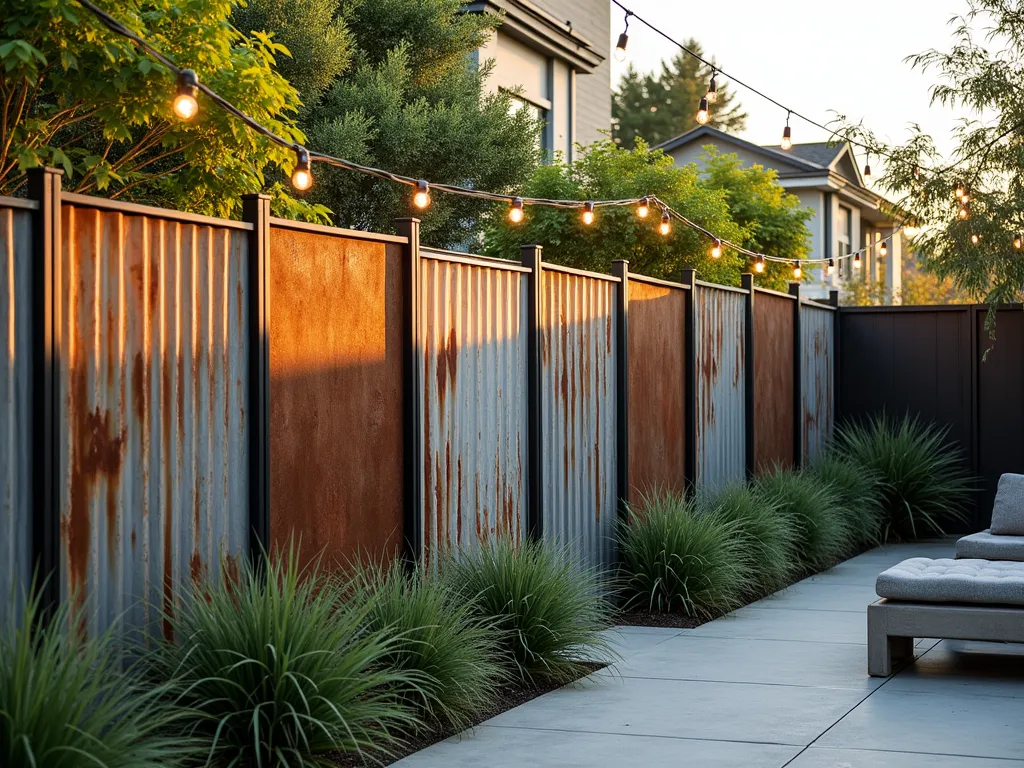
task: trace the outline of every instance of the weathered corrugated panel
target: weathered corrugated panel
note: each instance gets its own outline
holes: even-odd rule
[[[697,418],[696,431],[698,455],[696,460],[698,484],[702,490],[714,490],[732,481],[743,480],[746,471],[745,426],[745,346],[744,319],[746,294],[697,284],[695,290],[696,312],[695,325],[697,396]]]
[[[428,258],[422,258],[423,429],[423,558],[428,567],[435,565],[442,553],[470,550],[491,535],[510,535],[517,543],[526,533],[527,516],[526,469],[528,444],[526,281],[520,272]]]
[[[629,501],[636,504],[642,495],[671,491],[682,492],[685,486],[685,450],[686,440],[685,407],[685,326],[686,298],[684,290],[630,279],[628,320],[629,410]]]
[[[30,385],[30,267],[32,251],[31,212],[0,207],[0,484],[0,600],[16,611],[19,599],[13,607],[6,603],[13,590],[16,597],[23,595],[31,581],[31,540],[30,415],[31,402]]]
[[[767,293],[756,292],[753,305],[754,335],[754,400],[755,404],[754,431],[755,468],[759,473],[769,470],[776,465],[792,466],[794,458],[795,415],[794,410],[794,326],[795,300]]]
[[[76,620],[91,633],[103,629],[122,616],[129,627],[168,632],[159,612],[173,609],[173,587],[190,579],[215,578],[223,560],[234,568],[248,545],[248,489],[246,408],[247,380],[245,233],[232,229],[162,220],[66,205],[63,209],[61,281],[57,292],[61,351],[61,577],[62,599],[73,595]]]
[[[321,555],[327,567],[357,556],[388,557],[397,553],[402,544],[403,499],[402,334],[403,283],[401,246],[273,227],[272,231],[269,276],[272,310],[270,314],[271,534],[276,546],[288,546],[294,536],[306,559]]]
[[[804,304],[801,308],[801,333],[802,357],[801,366],[803,409],[803,449],[805,462],[812,461],[821,455],[832,436],[834,427],[834,327],[836,312],[825,309],[821,309]]]
[[[616,474],[617,461],[614,329],[615,325],[614,296],[617,284],[606,280],[544,270],[543,274],[542,375],[543,529],[545,538],[567,547],[588,566],[609,567],[613,561],[618,492]]]

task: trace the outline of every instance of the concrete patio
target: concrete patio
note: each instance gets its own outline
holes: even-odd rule
[[[972,644],[918,640],[916,662],[886,680],[867,677],[865,606],[875,599],[874,579],[881,570],[910,556],[953,557],[952,542],[890,546],[873,550],[725,617],[692,630],[626,627],[616,630],[615,642],[623,661],[577,685],[555,691],[494,718],[461,737],[437,744],[398,763],[409,768],[455,768],[459,766],[694,766],[718,768],[1024,768],[1024,655],[1014,655],[1011,648]]]

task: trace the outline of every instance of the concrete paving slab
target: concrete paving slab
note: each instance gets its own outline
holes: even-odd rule
[[[706,768],[780,768],[799,752],[800,747],[715,741],[482,726],[469,733],[430,747],[397,763],[404,768],[443,766],[447,768],[524,768],[592,768],[596,766],[643,766],[647,768],[665,768],[689,765]]]
[[[747,607],[687,632],[699,636],[839,643],[866,644],[866,607],[864,615],[846,611],[814,611],[790,608],[767,609]]]
[[[790,608],[808,610],[847,611],[864,614],[866,606],[878,599],[873,582],[869,584],[843,584],[802,581],[752,604],[750,607],[761,608]]]
[[[680,634],[682,630],[678,629],[667,630],[663,632],[635,632],[633,627],[617,627],[604,632],[604,636],[612,646],[613,650],[623,658],[646,651]]]
[[[888,686],[882,686],[832,728],[817,742],[816,746],[862,748],[866,746],[883,751],[900,751],[947,755],[1018,759],[1024,756],[1024,699],[981,696],[956,696],[888,690]]]
[[[1024,645],[1014,644],[959,642],[942,641],[893,677],[887,685],[887,690],[927,693],[955,697],[969,695],[1024,698]]]
[[[628,678],[615,679],[606,677],[589,680],[586,684],[560,689],[492,719],[488,725],[525,728],[548,728],[564,730],[801,745],[809,744],[864,697],[864,691],[836,688],[815,688]]]
[[[930,754],[865,750],[853,750],[810,747],[789,764],[786,768],[1024,768],[1024,761],[956,756],[941,756]]]

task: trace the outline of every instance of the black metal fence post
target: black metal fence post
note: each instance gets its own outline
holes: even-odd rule
[[[833,349],[832,372],[833,380],[832,399],[834,424],[838,422],[841,412],[841,389],[840,385],[841,377],[841,352],[840,348],[841,326],[840,293],[834,289],[829,291],[829,305],[835,308],[833,316]]]
[[[422,430],[423,396],[421,367],[423,358],[421,325],[421,287],[420,220],[416,218],[396,219],[396,233],[409,241],[404,247],[403,270],[403,415],[404,451],[403,471],[404,481],[404,514],[403,519],[404,539],[403,556],[408,566],[412,567],[421,556],[423,541],[423,499],[421,478],[423,435]]]
[[[618,510],[620,520],[627,517],[630,491],[629,480],[629,395],[628,328],[629,294],[629,260],[614,260],[611,273],[621,281],[616,292],[616,370],[617,478],[619,505]]]
[[[794,297],[793,350],[793,376],[794,380],[793,419],[794,464],[796,468],[801,468],[804,462],[805,446],[803,446],[803,422],[802,361],[801,302],[800,293],[800,282],[791,282],[789,286],[789,294]]]
[[[745,360],[744,362],[745,378],[745,439],[746,473],[748,479],[754,477],[756,468],[755,443],[756,422],[755,417],[756,400],[755,385],[755,353],[754,308],[755,293],[752,273],[742,273],[741,278],[741,287],[748,292],[746,300],[744,316]]]
[[[264,194],[248,194],[243,196],[243,219],[253,225],[248,244],[248,290],[247,294],[248,332],[248,372],[249,380],[246,418],[249,431],[249,497],[250,555],[254,562],[271,551],[270,466],[269,311],[270,205],[271,196]]]
[[[527,277],[528,282],[526,319],[527,324],[528,432],[528,459],[527,463],[528,487],[528,534],[534,541],[543,537],[543,490],[542,395],[541,377],[542,373],[543,295],[543,270],[542,247],[538,245],[524,245],[521,249],[521,263],[531,271]]]
[[[51,168],[34,168],[27,171],[28,197],[38,204],[32,219],[31,310],[31,366],[30,371],[31,417],[32,557],[44,617],[51,615],[60,601],[59,562],[60,491],[59,486],[60,409],[59,372],[61,349],[60,330],[56,321],[57,289],[60,283],[61,243],[61,191],[62,171]]]
[[[698,481],[697,474],[698,463],[697,458],[698,443],[697,438],[697,397],[696,328],[697,324],[696,273],[695,269],[683,269],[682,284],[688,288],[685,292],[686,297],[684,331],[684,338],[686,350],[685,363],[685,425],[686,433],[684,470],[685,476],[685,486],[689,495],[695,493]]]

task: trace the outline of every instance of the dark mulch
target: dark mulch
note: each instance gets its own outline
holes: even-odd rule
[[[362,757],[357,754],[343,754],[336,757],[336,765],[340,768],[364,768],[362,767],[389,765],[415,752],[456,735],[461,731],[450,727],[444,727],[416,735],[406,736],[403,744],[392,747],[393,752],[390,756]],[[470,727],[474,727],[495,716],[516,707],[542,695],[562,687],[563,683],[549,683],[542,685],[532,685],[507,683],[498,693],[487,708],[478,712],[472,720]],[[586,669],[576,681],[608,665],[588,662],[581,665]]]

